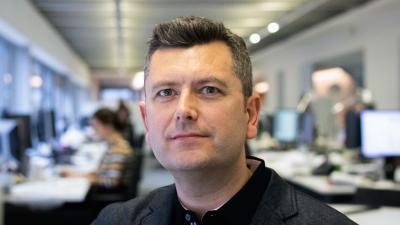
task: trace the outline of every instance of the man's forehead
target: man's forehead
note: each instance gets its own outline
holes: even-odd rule
[[[211,74],[216,72],[214,71],[229,71],[234,72],[233,60],[229,48],[222,42],[213,42],[207,44],[197,45],[187,48],[164,48],[156,50],[150,59],[146,75],[156,74],[157,75],[166,73],[170,70],[180,72],[178,71],[198,72],[204,74]]]

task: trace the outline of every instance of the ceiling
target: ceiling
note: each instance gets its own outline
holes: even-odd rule
[[[248,43],[251,52],[256,51],[286,38],[331,17],[371,0],[30,0],[76,52],[89,66],[99,80],[106,80],[116,76],[110,76],[117,74],[121,77],[130,77],[138,71],[142,70],[146,51],[146,43],[155,24],[183,15],[197,15],[224,22],[227,27],[247,40],[249,35],[254,32],[259,32],[262,38],[258,44],[252,45]],[[265,29],[268,24],[274,21],[278,22],[281,26],[281,30],[274,34],[269,34]],[[127,82],[122,79],[119,83],[115,81],[108,83],[113,86],[126,86]]]

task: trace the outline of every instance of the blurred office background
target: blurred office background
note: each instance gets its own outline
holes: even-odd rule
[[[395,0],[137,0],[0,0],[0,166],[0,225],[28,224],[89,224],[102,206],[111,202],[125,200],[173,182],[172,178],[157,162],[143,139],[144,130],[138,109],[138,103],[143,97],[143,65],[147,41],[155,24],[183,15],[198,15],[221,21],[234,32],[242,36],[248,46],[253,64],[255,90],[263,99],[258,137],[248,142],[248,153],[262,158],[292,184],[312,196],[328,203],[361,224],[395,224],[400,218],[400,42],[400,1]],[[96,138],[90,124],[90,117],[100,106],[116,110],[122,101],[130,111],[128,135],[124,136],[135,151],[135,159],[131,162],[128,185],[117,192],[94,194],[88,180],[61,177],[59,171],[66,167],[84,171],[96,171],[106,144]]]

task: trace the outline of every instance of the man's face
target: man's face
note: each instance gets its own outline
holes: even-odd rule
[[[212,42],[208,44],[198,45],[188,48],[165,48],[157,50],[152,56],[145,88],[146,97],[145,103],[141,104],[141,110],[146,128],[146,138],[153,150],[157,158],[164,167],[171,171],[198,170],[204,168],[216,168],[229,165],[244,157],[244,145],[246,138],[253,138],[256,134],[256,126],[258,118],[259,100],[256,96],[251,96],[246,103],[243,95],[241,82],[233,73],[233,63],[230,50],[224,42]]]

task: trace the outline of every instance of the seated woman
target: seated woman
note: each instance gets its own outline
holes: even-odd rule
[[[70,171],[65,171],[63,175],[70,177],[85,177],[89,179],[93,185],[102,188],[111,189],[121,187],[124,183],[124,172],[128,165],[130,159],[134,153],[129,144],[116,129],[117,125],[117,116],[113,111],[107,108],[101,108],[94,113],[90,122],[98,137],[106,141],[108,146],[106,152],[101,161],[98,171],[94,173],[86,174],[80,174]]]

